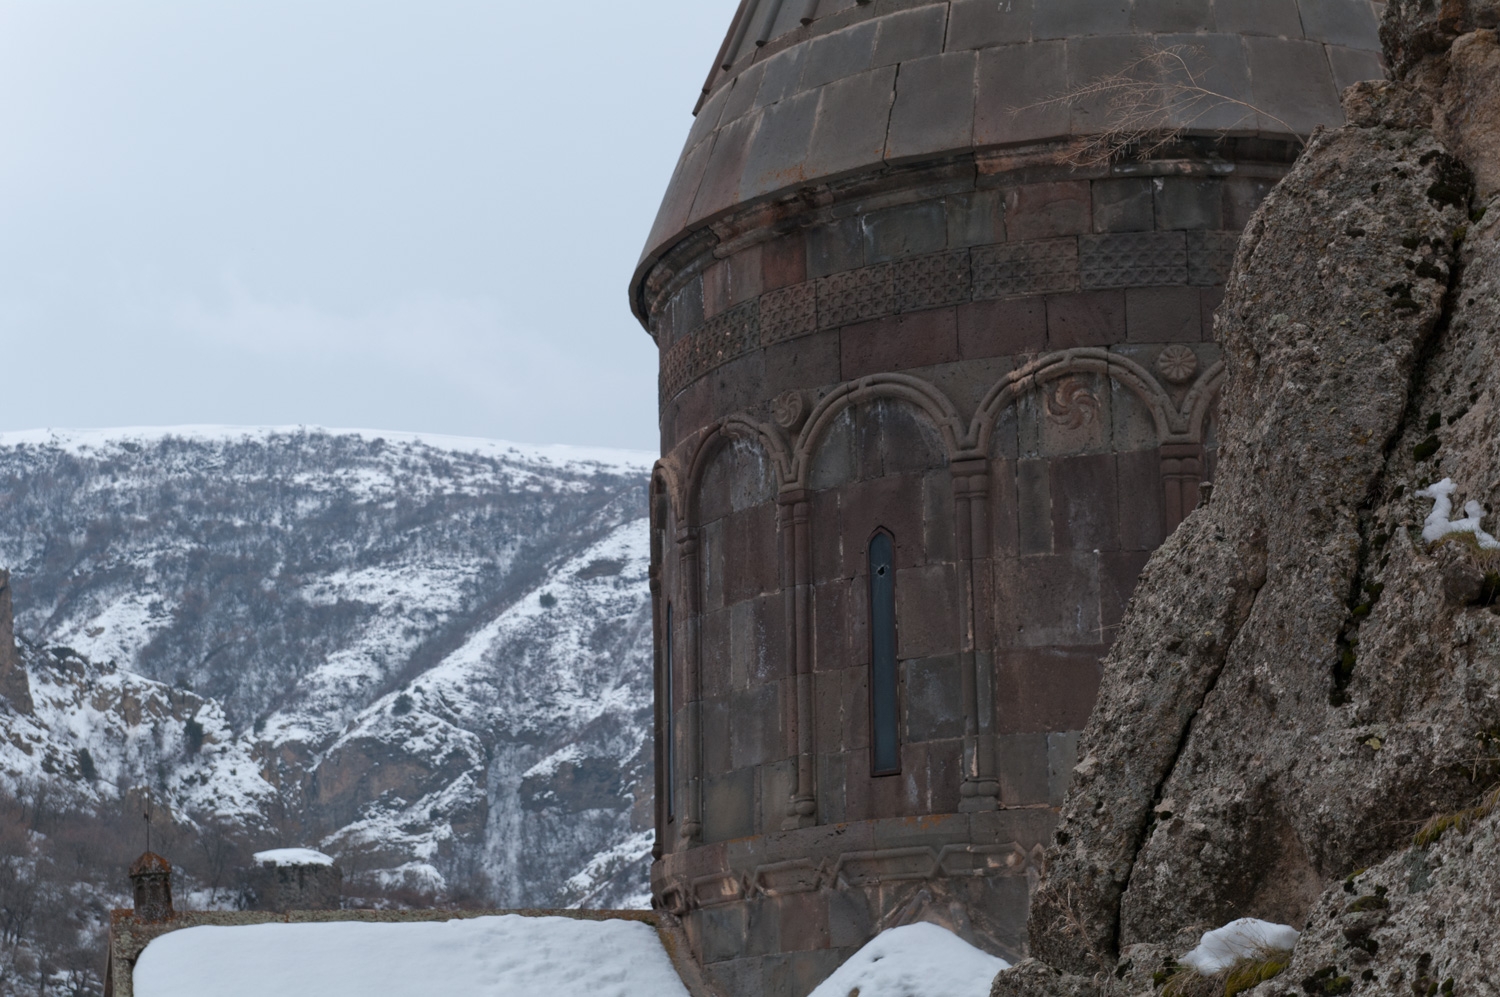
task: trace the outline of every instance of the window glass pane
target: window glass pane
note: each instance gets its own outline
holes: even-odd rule
[[[872,538],[869,548],[871,665],[870,683],[871,715],[872,775],[895,774],[900,770],[894,579],[893,544],[890,534],[880,532]]]
[[[664,746],[666,771],[663,782],[665,788],[667,820],[675,817],[675,790],[676,752],[673,717],[675,703],[673,675],[674,670],[673,653],[673,615],[672,606],[669,602],[666,607],[663,662],[664,672]]]

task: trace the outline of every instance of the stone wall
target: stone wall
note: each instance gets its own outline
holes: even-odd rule
[[[1217,458],[1217,401],[1224,373],[1213,324],[1241,230],[1296,158],[1302,133],[1339,120],[1338,87],[1380,73],[1372,5],[1362,0],[1202,0],[1186,4],[887,0],[775,5],[746,0],[719,60],[632,285],[632,305],[660,348],[661,457],[651,483],[657,657],[657,903],[680,914],[696,955],[728,993],[802,997],[851,950],[888,925],[933,919],[1011,960],[1023,954],[1027,888],[1065,792],[1112,640],[1148,556],[1197,504]],[[1091,160],[1079,150],[1100,133],[1108,108],[1097,102],[1036,103],[1177,45],[1223,99],[1202,116],[1165,120],[1191,130],[1150,154]],[[893,538],[898,772],[873,765],[870,540],[880,530]]]

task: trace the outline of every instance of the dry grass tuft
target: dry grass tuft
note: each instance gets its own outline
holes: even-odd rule
[[[1417,847],[1426,848],[1440,840],[1443,834],[1450,830],[1454,830],[1461,834],[1466,834],[1473,824],[1500,810],[1500,785],[1497,785],[1485,794],[1475,806],[1451,813],[1436,815],[1423,824],[1414,837],[1414,843]]]
[[[1224,982],[1223,997],[1232,997],[1257,985],[1275,977],[1285,970],[1290,963],[1291,953],[1285,950],[1268,950],[1258,956],[1241,960],[1227,972]]]
[[[1228,969],[1214,975],[1204,975],[1189,967],[1179,966],[1172,971],[1162,986],[1160,997],[1233,997],[1279,975],[1290,963],[1292,953],[1287,950],[1266,948],[1249,957],[1241,959]]]

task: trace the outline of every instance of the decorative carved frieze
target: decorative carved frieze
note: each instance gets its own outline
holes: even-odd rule
[[[1162,285],[1179,285],[1187,283],[1187,258],[1185,234],[1180,231],[1143,232],[1080,236],[1078,242],[1081,284],[1084,289],[1117,288]]]
[[[972,250],[973,296],[975,300],[1075,290],[1079,287],[1079,254],[1077,238],[1063,238],[977,247]]]
[[[766,897],[775,897],[836,888],[871,888],[890,883],[968,877],[1040,876],[1045,867],[1044,848],[1040,843],[1027,846],[1018,841],[985,845],[966,843],[855,851],[816,859],[804,858],[755,865],[743,871],[728,869],[668,885],[662,892],[664,901],[669,900],[683,909],[714,907]]]
[[[809,282],[768,292],[760,298],[760,315],[761,345],[768,345],[800,337],[817,331],[817,305],[816,284]]]
[[[817,281],[818,328],[832,328],[894,314],[896,310],[895,285],[895,266],[888,262],[832,275]]]
[[[954,304],[969,300],[971,295],[971,279],[970,254],[968,250],[903,259],[894,264],[894,283],[895,307],[902,312],[914,311]]]
[[[1239,232],[1210,230],[1187,232],[1188,283],[1195,285],[1208,286],[1225,284],[1231,267],[1240,236]]]

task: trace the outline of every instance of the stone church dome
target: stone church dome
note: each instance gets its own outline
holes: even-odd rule
[[[690,230],[738,206],[802,185],[880,166],[946,153],[1013,149],[1097,133],[1104,125],[1100,106],[1035,105],[1121,70],[1151,51],[1185,46],[1205,88],[1243,104],[1198,105],[1179,122],[1197,130],[1249,136],[1305,135],[1318,125],[1341,122],[1338,95],[1349,84],[1382,75],[1375,11],[1384,5],[1366,0],[956,0],[950,3],[903,0],[743,0],[695,110],[695,121],[647,242],[643,266]]]
[[[661,453],[650,487],[656,694],[654,903],[678,915],[707,976],[730,996],[802,997],[883,928],[923,919],[944,924],[978,947],[1013,961],[1025,956],[1028,890],[1039,874],[1115,631],[1149,556],[1197,505],[1217,462],[1217,405],[1225,370],[1213,325],[1242,229],[1316,127],[1341,124],[1340,89],[1380,74],[1376,4],[1356,0],[742,0],[698,100],[697,116],[630,287],[632,308],[658,344]],[[1146,103],[1153,132],[1123,128],[1121,103],[1079,91],[1111,76]]]

